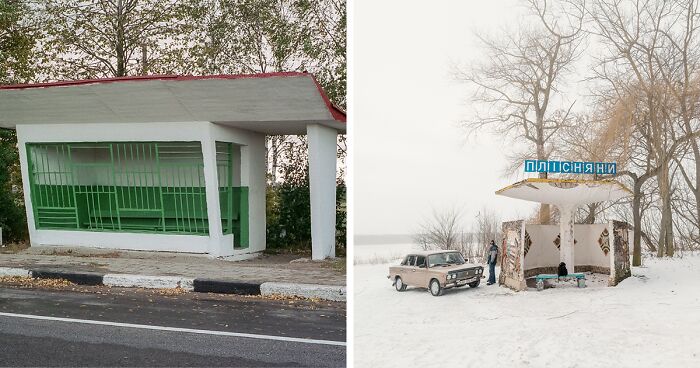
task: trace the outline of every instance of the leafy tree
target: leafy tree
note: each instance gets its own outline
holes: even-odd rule
[[[307,71],[315,75],[333,103],[344,109],[346,101],[346,1],[296,0],[216,0],[196,1],[187,2],[189,18],[188,23],[200,24],[201,28],[187,35],[194,46],[195,64],[204,74],[239,73],[261,73],[291,71]],[[283,161],[294,161],[302,171],[303,162],[284,155],[287,144],[306,145],[306,136],[267,136],[269,183],[286,180],[281,174]],[[345,136],[339,138],[340,161],[343,161],[346,154]]]
[[[33,77],[35,70],[32,61],[36,32],[30,21],[26,16],[29,9],[24,2],[16,0],[0,0],[0,85],[27,82]],[[16,137],[15,130],[0,129],[0,226],[3,230],[3,240],[16,241],[26,239],[27,233],[27,227],[22,195],[22,187]]]
[[[0,0],[0,84],[9,84],[26,82],[32,78],[34,74],[34,70],[32,62],[33,53],[33,49],[35,42],[35,29],[31,24],[26,16],[28,9],[27,5],[18,0]]]
[[[47,79],[82,79],[116,77],[143,74],[155,74],[188,73],[189,46],[183,41],[183,34],[187,29],[184,14],[185,9],[176,1],[142,0],[94,0],[86,1],[64,0],[47,0],[39,8],[37,14],[44,21],[45,31],[43,39],[43,68]]]
[[[22,186],[18,153],[16,147],[16,135],[14,130],[6,129],[0,129],[0,226],[3,232],[3,240],[12,241],[17,241],[26,239],[27,235],[27,228],[26,215],[21,188]]]

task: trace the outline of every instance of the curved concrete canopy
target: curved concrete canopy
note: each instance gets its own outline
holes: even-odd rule
[[[0,86],[0,127],[13,128],[19,124],[106,123],[190,122],[205,121],[271,134],[306,134],[306,124],[317,124],[331,127],[342,133],[346,130],[345,113],[332,105],[312,74],[291,72],[245,75],[186,76],[153,76],[131,77],[25,85]]]
[[[617,181],[611,180],[587,180],[565,179],[550,179],[530,178],[516,183],[497,191],[496,194],[518,199],[561,206],[577,206],[602,201],[619,199],[631,195],[631,191]]]

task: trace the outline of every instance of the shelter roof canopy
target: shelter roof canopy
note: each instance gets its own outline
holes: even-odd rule
[[[19,124],[178,122],[205,121],[257,131],[269,134],[306,134],[306,124],[315,123],[334,128],[341,132],[346,132],[345,113],[331,103],[312,74],[291,72],[244,75],[182,76],[149,76],[4,86],[0,87],[0,127],[13,128]]]
[[[587,180],[565,179],[551,179],[529,178],[496,191],[496,194],[508,197],[542,203],[557,205],[579,205],[610,200],[616,200],[631,195],[631,191],[615,180]]]

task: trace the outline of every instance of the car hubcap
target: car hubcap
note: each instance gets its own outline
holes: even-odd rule
[[[437,294],[439,290],[439,286],[437,282],[433,282],[431,286],[431,290],[433,294]]]
[[[396,287],[397,289],[401,289],[402,287],[402,281],[400,278],[396,280]]]

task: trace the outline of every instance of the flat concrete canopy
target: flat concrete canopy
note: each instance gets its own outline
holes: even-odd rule
[[[22,85],[0,86],[0,127],[13,128],[19,124],[104,123],[130,123],[206,121],[268,134],[306,134],[307,124],[317,124],[329,127],[341,132],[346,130],[345,113],[331,103],[312,74],[290,72],[245,75],[185,76],[146,76]]]
[[[496,194],[508,197],[536,202],[561,206],[578,206],[590,203],[599,202],[609,200],[616,200],[633,194],[627,188],[618,182],[613,180],[586,180],[564,179],[550,179],[530,178],[516,183],[497,191]]]

